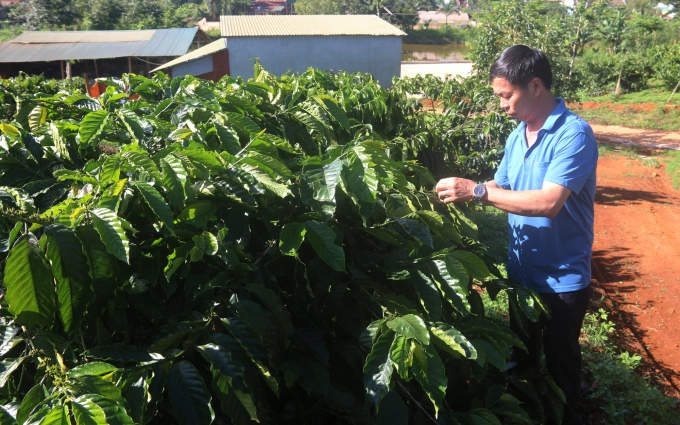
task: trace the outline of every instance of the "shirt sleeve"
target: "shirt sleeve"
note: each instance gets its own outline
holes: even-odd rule
[[[510,188],[510,184],[507,173],[507,148],[504,155],[494,176],[494,181],[501,187],[507,190],[511,189]]]
[[[590,177],[597,164],[598,156],[597,144],[591,131],[584,129],[568,134],[561,138],[547,171],[544,180],[563,186],[578,194]]]

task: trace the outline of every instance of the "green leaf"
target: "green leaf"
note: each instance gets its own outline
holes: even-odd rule
[[[469,415],[475,425],[501,425],[502,423],[492,412],[486,409],[482,408],[479,408],[470,410]]]
[[[0,123],[0,131],[8,136],[13,137],[21,137],[21,134],[19,130],[14,126],[10,124],[4,123]]]
[[[376,199],[378,185],[378,181],[376,173],[374,169],[370,167],[366,160],[364,162],[365,155],[359,156],[358,154],[351,158],[348,164],[347,179],[348,185],[352,195],[357,197],[361,201],[369,203],[374,203]],[[358,147],[354,149],[359,150]]]
[[[23,424],[29,417],[32,411],[42,402],[47,399],[48,395],[47,389],[42,384],[38,384],[29,390],[29,392],[25,395],[23,400],[17,411],[16,417],[18,424]]]
[[[98,395],[90,394],[86,394],[71,400],[71,407],[76,421],[76,425],[134,425],[134,421],[128,416],[124,407],[120,404],[114,401]]]
[[[241,148],[239,141],[238,135],[236,131],[228,127],[215,123],[215,129],[221,144],[222,149],[226,151],[232,155],[236,155],[240,152]]]
[[[416,344],[413,351],[414,360],[412,370],[416,379],[421,385],[433,404],[435,409],[435,416],[437,416],[439,410],[442,406],[442,400],[445,395],[448,380],[447,379],[444,366],[435,349],[431,346],[423,348],[418,344]]]
[[[247,152],[245,157],[241,157],[241,161],[265,171],[268,175],[274,179],[280,177],[286,179],[292,178],[293,175],[289,169],[281,161],[274,157],[254,151]]]
[[[70,381],[70,388],[74,396],[77,396],[89,394],[96,394],[121,404],[125,402],[120,389],[114,384],[106,380],[99,376],[93,375],[83,375]]]
[[[108,363],[95,361],[80,365],[72,369],[68,372],[70,378],[77,378],[83,376],[98,376],[105,375],[118,370],[118,368]]]
[[[516,404],[510,401],[501,400],[490,410],[497,415],[504,416],[508,418],[512,419],[517,422],[528,425],[533,425],[534,422],[526,411]]]
[[[424,224],[418,220],[409,219],[403,218],[397,218],[396,222],[400,224],[407,233],[415,239],[423,243],[432,249],[433,246],[433,241],[432,236],[428,227]]]
[[[46,122],[49,111],[44,105],[38,104],[30,113],[28,117],[29,127],[34,133],[36,129]]]
[[[409,275],[423,307],[427,313],[430,320],[435,321],[439,320],[442,312],[442,297],[437,287],[430,277],[421,271],[419,270],[409,270]]]
[[[117,112],[119,118],[132,137],[135,142],[138,142],[144,138],[144,126],[139,116],[135,112],[125,109],[118,109]]]
[[[132,185],[138,189],[147,204],[154,213],[173,234],[174,232],[173,214],[165,200],[155,188],[147,183],[136,181],[138,182],[131,182]]]
[[[168,155],[160,161],[163,172],[163,183],[169,203],[175,210],[182,210],[184,207],[185,198],[186,198],[184,185],[187,179],[187,173],[182,164],[181,160],[171,155]]]
[[[260,284],[255,283],[251,283],[246,286],[246,289],[257,296],[264,304],[274,317],[281,328],[284,339],[284,343],[287,345],[288,341],[288,337],[294,333],[294,329],[291,315],[279,296],[272,290]]]
[[[382,399],[387,395],[390,390],[390,385],[394,364],[390,357],[390,349],[395,339],[396,335],[393,331],[388,331],[379,337],[373,346],[364,366],[364,387],[366,388],[367,394],[371,402],[377,407],[380,405]]]
[[[6,287],[5,301],[9,304],[9,311],[16,316],[18,324],[31,328],[40,327],[50,327],[54,322],[56,310],[56,304],[54,295],[55,287],[52,274],[42,258],[37,240],[33,234],[29,233],[19,238],[9,253],[5,269],[4,283]]]
[[[337,236],[335,232],[330,226],[318,221],[311,220],[304,223],[307,230],[305,237],[312,245],[315,251],[323,261],[335,270],[340,271],[345,271],[345,256],[343,248],[335,244],[335,240]]]
[[[7,353],[17,345],[22,342],[21,336],[17,336],[21,328],[17,326],[1,326],[0,343],[0,357],[4,357]]]
[[[70,422],[68,414],[68,409],[66,405],[57,405],[50,410],[44,418],[40,421],[40,425],[70,425]]]
[[[441,290],[454,308],[464,315],[469,314],[470,309],[470,305],[467,297],[469,289],[469,278],[463,266],[456,260],[452,258],[446,257],[442,260],[438,259],[431,260],[431,268],[433,275]]]
[[[306,232],[306,228],[304,223],[293,222],[285,224],[282,229],[279,241],[279,247],[282,254],[292,256],[297,256],[297,253],[304,239]]]
[[[120,179],[121,165],[121,160],[118,155],[114,155],[106,158],[102,167],[100,171],[100,175],[99,179],[101,185],[105,185],[116,182]]]
[[[70,154],[67,146],[64,140],[58,127],[53,124],[55,123],[49,123],[49,131],[53,142],[55,147],[61,158],[66,160],[71,161]]]
[[[208,425],[214,420],[215,415],[211,405],[211,395],[204,383],[203,379],[192,363],[185,361],[181,361],[173,365],[168,375],[167,388],[170,403],[172,407],[174,415],[180,425]]]
[[[501,371],[505,371],[507,367],[506,355],[498,349],[495,345],[490,342],[483,340],[472,340],[473,343],[477,350],[483,352],[485,356],[479,356],[478,361],[482,358],[486,358],[486,360]]]
[[[200,229],[206,226],[209,221],[214,217],[217,211],[217,207],[212,202],[204,201],[200,201],[187,206],[179,215],[175,223],[180,223],[189,224],[195,228]]]
[[[483,261],[478,256],[471,252],[465,251],[458,250],[450,252],[447,256],[452,257],[459,261],[465,268],[471,276],[482,281],[492,274],[491,273]]]
[[[265,172],[258,167],[247,163],[240,163],[239,168],[254,178],[264,189],[268,190],[278,196],[284,198],[292,193],[287,185],[277,182]]]
[[[119,344],[114,344],[106,346],[100,346],[94,347],[84,353],[84,355],[106,360],[126,362],[147,362],[159,359],[163,359],[161,355],[150,353],[135,346]]]
[[[252,360],[257,369],[258,373],[262,376],[269,387],[277,396],[279,392],[277,379],[271,373],[268,364],[269,357],[262,344],[262,340],[259,336],[247,322],[239,318],[235,318],[223,319],[223,321],[234,337]]]
[[[398,334],[410,339],[412,338],[417,340],[423,345],[428,345],[430,341],[430,335],[424,321],[421,317],[411,314],[404,316],[395,318],[386,322],[387,326]]]
[[[125,169],[129,170],[134,173],[140,171],[149,176],[158,182],[163,181],[157,166],[147,153],[135,152],[125,152],[122,156],[124,160]]]
[[[324,108],[341,127],[343,129],[348,132],[350,131],[350,123],[345,113],[338,104],[337,100],[330,96],[321,94],[323,95],[318,95],[311,97],[323,108]]]
[[[79,132],[81,144],[87,144],[95,140],[98,135],[102,132],[106,125],[109,115],[108,111],[102,110],[98,110],[87,114],[83,119],[80,125]]]
[[[9,360],[0,361],[0,388],[5,387],[6,384],[12,373],[17,370],[23,361],[24,361],[25,357],[19,357],[21,358],[7,359]]]
[[[129,263],[129,242],[123,230],[122,222],[114,212],[105,208],[100,208],[90,211],[94,226],[106,247],[107,251],[120,260]]]
[[[396,389],[392,389],[383,399],[377,411],[377,416],[376,425],[408,425],[410,416],[409,409],[405,402],[402,399]]]
[[[230,353],[220,346],[215,344],[206,344],[206,345],[196,347],[203,357],[211,364],[211,368],[225,378],[230,387],[239,394],[236,395],[248,413],[251,420],[258,421],[257,408],[252,393],[251,389],[247,387],[244,377],[245,373],[244,367],[239,363],[234,361]]]
[[[442,323],[435,323],[430,328],[432,342],[440,348],[452,354],[459,354],[468,359],[476,359],[477,355],[476,349],[468,339],[460,332],[448,324]]]
[[[18,424],[15,418],[2,406],[0,406],[0,425],[16,425]]]
[[[92,281],[88,259],[83,252],[83,246],[73,230],[59,224],[54,224],[45,227],[44,232],[48,241],[46,255],[51,263],[53,274],[57,284],[57,297],[60,316],[66,332],[80,329],[80,324],[84,318],[87,306],[94,296],[92,289]]]
[[[412,364],[412,354],[413,344],[412,340],[407,338],[402,335],[397,335],[390,348],[390,357],[400,377],[406,381],[410,379],[408,372]]]

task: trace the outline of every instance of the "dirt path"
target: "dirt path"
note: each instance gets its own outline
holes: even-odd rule
[[[638,159],[620,155],[606,155],[598,161],[598,186],[595,209],[595,239],[593,249],[593,273],[595,289],[606,297],[612,310],[612,318],[624,332],[624,348],[640,353],[648,365],[646,372],[665,388],[668,395],[680,396],[680,328],[677,323],[680,311],[680,191],[673,189],[664,168],[651,168]],[[600,143],[634,144],[647,147],[669,144],[674,148],[680,149],[680,134],[653,134],[662,133],[616,127],[593,126]]]

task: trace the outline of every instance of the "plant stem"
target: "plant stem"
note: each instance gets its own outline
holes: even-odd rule
[[[679,80],[671,94],[668,99],[666,103],[667,104],[669,103],[672,97],[676,92],[678,88],[680,85],[680,80]]]
[[[397,382],[397,385],[402,392],[405,393],[424,415],[434,424],[439,425],[439,422],[423,407],[421,403],[416,400],[415,398],[401,382]]]

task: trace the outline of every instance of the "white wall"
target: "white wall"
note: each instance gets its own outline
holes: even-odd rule
[[[391,86],[392,77],[400,75],[401,49],[401,37],[395,36],[298,36],[276,37],[228,37],[228,49],[231,75],[246,78],[253,78],[252,58],[258,58],[268,72],[277,75],[282,75],[288,71],[297,72],[304,72],[310,67],[326,70],[354,72],[370,72],[384,88]]]

